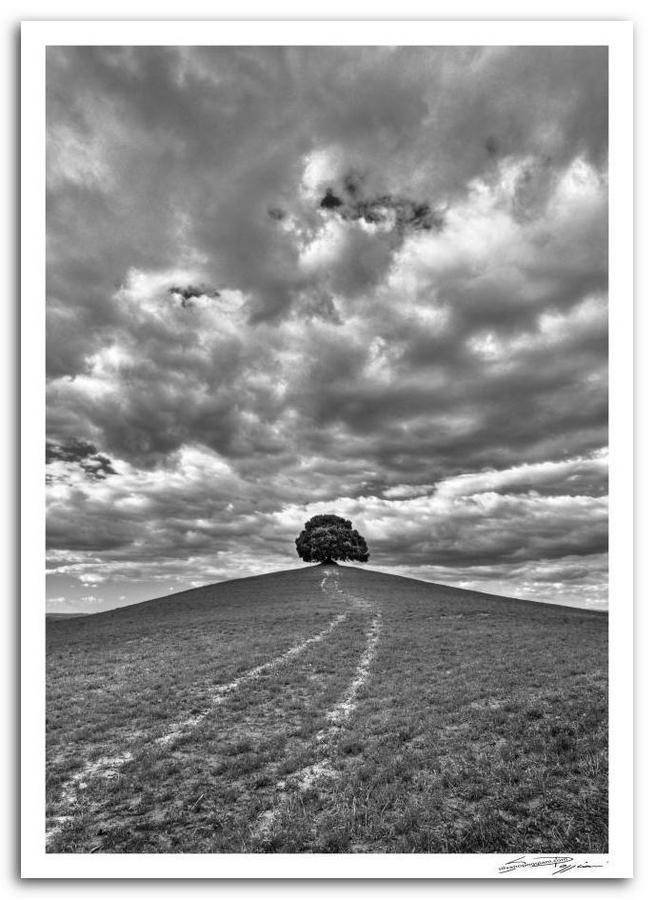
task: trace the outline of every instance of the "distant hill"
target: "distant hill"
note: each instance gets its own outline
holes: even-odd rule
[[[54,613],[46,612],[46,620],[51,620],[66,619],[77,618],[88,615],[88,613],[80,612],[72,612]]]
[[[607,852],[607,614],[495,596],[347,566],[302,568],[215,584],[88,616],[51,618],[48,622],[48,849],[62,852]]]

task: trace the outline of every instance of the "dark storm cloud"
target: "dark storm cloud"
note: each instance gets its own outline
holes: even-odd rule
[[[606,53],[602,48],[50,48],[48,50],[48,411],[52,480],[50,536],[62,573],[82,579],[190,578],[194,569],[215,577],[284,564],[299,524],[327,505],[340,504],[371,542],[374,560],[445,578],[479,567],[478,583],[496,575],[530,594],[538,583],[579,583],[556,570],[557,559],[571,558],[567,572],[582,572],[580,559],[602,557],[606,536],[606,460],[599,452],[607,443],[607,314]],[[604,577],[597,563],[579,581],[587,592]],[[522,567],[532,561],[543,574],[532,583]]]
[[[102,480],[108,476],[117,474],[108,457],[98,451],[96,447],[88,442],[73,439],[63,444],[57,444],[50,441],[46,441],[46,466],[58,461],[77,464],[86,477],[96,480]],[[50,471],[47,476],[51,479],[57,477]]]
[[[429,203],[413,201],[404,197],[396,197],[388,194],[370,197],[365,194],[362,178],[353,173],[348,173],[343,180],[341,196],[337,194],[329,186],[319,204],[320,209],[333,210],[339,217],[353,221],[362,220],[368,224],[379,225],[389,224],[401,233],[407,229],[429,230],[443,227],[443,218],[432,209]]]
[[[168,289],[168,293],[174,298],[178,298],[182,307],[186,309],[194,305],[194,300],[204,296],[217,298],[220,297],[220,292],[202,285],[198,286],[190,285],[184,286],[174,285]]]

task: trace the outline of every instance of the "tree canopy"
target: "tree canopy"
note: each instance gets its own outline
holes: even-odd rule
[[[337,560],[368,561],[369,555],[366,541],[352,526],[351,521],[332,514],[316,515],[305,523],[304,529],[296,539],[295,543],[298,555],[306,562],[333,563]]]

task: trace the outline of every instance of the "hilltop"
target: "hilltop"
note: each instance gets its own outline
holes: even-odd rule
[[[48,621],[48,803],[50,851],[119,852],[605,852],[607,841],[607,615],[463,590],[348,566],[313,566],[215,584],[89,616]]]
[[[87,624],[93,628],[128,625],[155,620],[159,622],[179,615],[213,615],[222,604],[231,607],[244,603],[252,607],[262,603],[268,604],[281,590],[300,600],[310,599],[327,568],[318,564],[309,566],[218,582],[112,609],[93,613]],[[462,609],[478,608],[479,603],[484,606],[483,612],[499,614],[506,613],[531,616],[541,621],[544,616],[563,616],[566,622],[570,616],[607,616],[605,612],[526,600],[459,588],[342,564],[335,565],[344,585],[351,589],[395,594],[397,602],[401,603],[417,599],[442,603],[462,603]],[[84,613],[47,613],[47,619],[68,619],[88,615]]]

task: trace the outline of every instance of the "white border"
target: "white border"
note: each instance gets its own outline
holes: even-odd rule
[[[633,577],[633,205],[632,137],[633,133],[632,58],[632,33],[621,23],[622,40],[610,44],[609,73],[609,369],[609,639],[609,743],[610,759],[609,804],[610,858],[623,860],[632,869],[633,821]]]
[[[610,727],[610,855],[574,857],[577,862],[602,863],[602,868],[573,870],[561,878],[620,878],[632,876],[632,249],[632,26],[630,22],[548,21],[255,21],[119,21],[26,22],[21,31],[22,121],[22,220],[21,224],[22,360],[22,475],[21,576],[23,597],[21,644],[22,704],[22,803],[21,836],[22,877],[33,878],[428,878],[551,877],[547,871],[531,869],[499,877],[498,866],[512,858],[508,855],[486,854],[265,855],[45,854],[44,843],[45,751],[45,685],[44,548],[45,511],[43,485],[45,426],[45,51],[46,45],[222,45],[376,45],[608,45],[610,54]]]
[[[617,46],[622,43],[632,45],[632,26],[630,22],[606,21],[524,21],[352,20],[302,20],[286,21],[261,19],[254,21],[237,20],[225,21],[54,21],[23,22],[21,28],[23,48],[51,45],[75,45],[106,46],[123,44],[148,46],[281,45],[340,46],[404,45],[427,46],[474,45],[527,46],[532,45]]]

